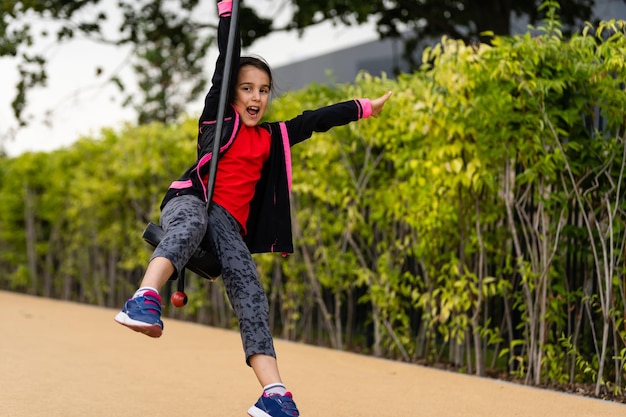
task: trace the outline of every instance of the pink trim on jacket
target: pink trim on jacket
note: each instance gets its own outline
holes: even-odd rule
[[[212,125],[217,123],[217,120],[211,120],[207,121],[203,121],[202,123],[203,127],[206,125]],[[233,118],[231,117],[226,117],[225,116],[224,121],[229,121]],[[201,133],[201,129],[200,127],[200,131]]]
[[[368,118],[372,115],[372,107],[370,99],[364,98],[366,99],[359,99],[355,100],[360,110],[359,119]]]
[[[292,186],[292,162],[291,157],[289,137],[286,125],[283,121],[279,123],[282,138],[285,158],[285,162],[287,177],[289,194],[291,194]]]
[[[177,189],[181,189],[188,188],[192,186],[192,181],[190,180],[187,180],[183,181],[173,181],[170,186],[169,188]]]
[[[230,0],[225,0],[218,3],[218,13],[220,17],[225,17],[230,16],[232,9],[232,1]]]
[[[207,163],[211,161],[212,157],[212,152],[204,155],[198,162],[196,169],[196,174],[199,180],[200,184],[202,184],[203,190],[203,194],[206,200],[207,192],[207,187],[204,183],[200,174],[201,168]],[[236,136],[237,130],[235,127],[227,143],[220,147],[219,152],[220,154],[230,147]],[[238,126],[239,122],[239,115],[235,110],[235,115],[234,126]],[[175,183],[183,183],[180,181],[175,181]],[[214,138],[214,140],[219,140],[218,138]],[[189,180],[189,184],[191,184],[191,180]]]

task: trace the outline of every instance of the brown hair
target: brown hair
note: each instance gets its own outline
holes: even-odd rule
[[[245,66],[251,66],[265,72],[269,76],[269,81],[270,91],[273,91],[274,89],[273,79],[272,72],[269,65],[263,58],[254,56],[243,56],[239,58],[239,63],[238,67],[239,69]],[[235,86],[237,80],[231,80],[231,101],[234,99],[235,95],[232,90]]]

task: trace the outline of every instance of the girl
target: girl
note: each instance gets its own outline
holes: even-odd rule
[[[246,362],[253,370],[263,389],[263,394],[247,413],[254,417],[291,417],[299,415],[298,409],[280,377],[268,317],[268,301],[258,277],[251,253],[268,252],[293,252],[289,198],[291,183],[291,160],[290,147],[310,137],[313,132],[324,132],[333,127],[380,114],[391,92],[373,100],[365,99],[347,101],[304,113],[289,121],[277,123],[259,123],[266,110],[272,86],[272,71],[262,59],[240,56],[240,39],[236,41],[230,94],[231,102],[226,111],[221,138],[215,138],[217,107],[224,70],[232,2],[228,0],[218,3],[219,16],[218,37],[219,56],[199,124],[197,161],[177,180],[172,183],[162,202],[160,223],[166,233],[152,255],[139,289],[114,319],[121,324],[152,337],[160,337],[164,328],[161,319],[161,298],[158,291],[172,275],[182,270],[206,234],[213,254],[221,262],[224,287],[238,319]],[[208,174],[214,140],[220,140],[220,155],[212,201],[208,213],[206,207]]]

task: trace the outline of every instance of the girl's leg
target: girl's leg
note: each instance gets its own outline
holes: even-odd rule
[[[262,386],[280,381],[272,337],[269,327],[269,311],[267,298],[257,275],[256,266],[248,249],[239,232],[239,225],[229,213],[217,204],[213,204],[209,213],[209,226],[208,231],[215,256],[220,260],[222,268],[222,277],[228,298],[237,316],[246,360],[253,369]]]
[[[238,319],[246,361],[252,368],[263,389],[263,393],[255,404],[248,409],[248,415],[255,417],[297,417],[299,413],[290,393],[286,389],[281,380],[276,359],[272,337],[269,327],[269,311],[267,298],[258,277],[252,257],[239,232],[239,225],[221,206],[214,204],[209,213],[209,225],[208,232],[216,257],[220,260],[222,268],[222,277],[227,294]]]
[[[208,218],[205,203],[195,196],[183,195],[172,199],[166,205],[161,214],[160,222],[165,234],[153,253],[151,260],[143,279],[142,286],[153,286],[147,284],[154,284],[158,285],[157,289],[164,285],[174,272],[180,272],[198,248],[207,230]],[[151,264],[156,260],[157,264],[151,268]]]
[[[147,287],[152,288],[158,291],[169,279],[175,271],[175,268],[170,260],[162,256],[154,257],[149,263],[139,288],[143,288]]]
[[[131,299],[126,302],[121,312],[116,315],[115,320],[121,324],[152,337],[160,337],[163,329],[163,323],[161,319],[161,296],[157,293],[174,273],[182,270],[199,245],[205,235],[208,216],[203,202],[198,198],[191,196],[181,196],[171,200],[164,208],[161,217],[161,224],[166,233],[154,252],[149,263],[140,286]]]
[[[248,358],[248,362],[254,371],[257,378],[262,387],[266,387],[278,383],[282,383],[278,368],[277,361],[275,357],[263,354],[255,354]]]
[[[214,204],[209,213],[209,225],[208,232],[216,257],[220,260],[222,268],[222,277],[227,295],[238,319],[243,346],[247,363],[251,366],[259,382],[263,388],[263,393],[255,404],[248,409],[248,415],[255,417],[297,417],[299,413],[291,395],[283,385],[279,372],[271,333],[269,327],[269,311],[267,298],[258,277],[254,261],[239,232],[239,225],[221,206]]]

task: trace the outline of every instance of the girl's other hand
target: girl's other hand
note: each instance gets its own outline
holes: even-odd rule
[[[387,92],[383,96],[373,99],[369,100],[371,101],[372,111],[372,117],[378,117],[378,115],[382,112],[385,102],[389,99],[392,94],[392,90]]]

